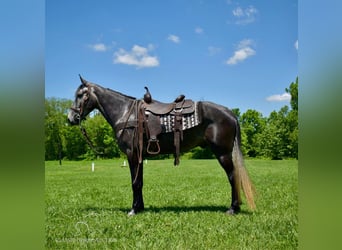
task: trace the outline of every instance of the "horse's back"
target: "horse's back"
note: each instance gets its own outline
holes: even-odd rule
[[[202,119],[207,120],[205,119],[210,120],[214,122],[226,121],[230,123],[232,123],[231,122],[235,124],[237,119],[234,113],[228,108],[219,104],[207,101],[202,101],[200,106]]]

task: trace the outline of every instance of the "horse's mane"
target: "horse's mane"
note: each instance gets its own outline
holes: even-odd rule
[[[116,95],[117,95],[128,98],[134,100],[136,100],[136,97],[133,97],[122,93],[111,89],[110,88],[106,88],[94,83],[89,83],[91,84],[103,90],[104,90],[114,93]]]
[[[130,99],[136,100],[136,97],[133,97],[122,93],[111,89],[109,88],[104,88],[107,90],[116,94],[126,97]]]

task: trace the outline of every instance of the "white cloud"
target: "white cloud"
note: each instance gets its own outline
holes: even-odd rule
[[[233,16],[236,18],[235,23],[239,25],[245,25],[251,23],[255,21],[258,14],[258,10],[254,7],[252,6],[246,7],[248,8],[243,9],[240,7],[235,8],[232,12]]]
[[[298,50],[298,40],[296,40],[294,44],[295,49]]]
[[[290,101],[291,99],[291,95],[288,93],[284,93],[280,95],[280,94],[270,96],[265,99],[270,102],[275,102]]]
[[[155,67],[159,66],[159,61],[157,57],[149,55],[149,51],[153,50],[154,49],[153,45],[150,45],[146,48],[138,45],[134,45],[131,50],[132,51],[127,51],[121,48],[117,51],[114,54],[114,63],[119,64],[133,65],[139,67],[137,68],[151,67]]]
[[[170,34],[167,39],[168,40],[169,40],[175,43],[180,43],[180,38],[178,36],[171,34]]]
[[[104,52],[108,50],[109,50],[109,46],[104,45],[106,44],[100,43],[96,43],[98,44],[93,44],[88,46],[93,50],[97,52]]]
[[[203,29],[200,27],[196,27],[195,29],[195,33],[200,34],[204,33],[203,32]]]
[[[232,11],[233,15],[237,17],[239,17],[244,16],[244,12],[241,7],[238,7]]]
[[[253,45],[253,41],[250,39],[245,39],[241,41],[240,41],[235,52],[234,51],[234,55],[229,58],[226,62],[226,63],[230,65],[234,65],[243,61],[252,56],[256,54],[256,51],[252,48],[250,47]]]

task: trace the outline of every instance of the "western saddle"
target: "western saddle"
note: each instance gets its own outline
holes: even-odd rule
[[[152,99],[151,93],[149,91],[147,87],[145,87],[146,91],[141,106],[138,117],[139,140],[139,144],[142,145],[143,132],[145,131],[146,137],[148,141],[147,148],[147,153],[153,155],[160,154],[160,149],[158,135],[166,132],[161,123],[161,118],[170,115],[172,118],[172,127],[174,135],[175,158],[174,163],[175,166],[179,165],[180,148],[180,144],[183,139],[183,115],[192,114],[195,112],[196,106],[194,101],[185,98],[184,94],[179,96],[171,103],[163,103]]]

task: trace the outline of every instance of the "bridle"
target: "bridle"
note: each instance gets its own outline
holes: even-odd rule
[[[79,122],[80,125],[82,120],[83,119],[81,119],[84,108],[84,106],[88,103],[89,99],[89,95],[88,90],[89,92],[88,88],[85,88],[83,91],[82,95],[82,99],[80,103],[79,107],[71,107],[69,108],[75,112],[74,118],[76,118]]]
[[[69,108],[75,112],[74,117],[75,118],[79,121],[79,126],[82,134],[86,140],[91,149],[98,155],[104,154],[104,152],[100,152],[97,150],[96,149],[92,143],[87,133],[85,128],[82,125],[82,121],[85,119],[82,119],[82,114],[84,110],[84,106],[88,103],[89,99],[89,95],[88,90],[89,92],[88,88],[83,94],[81,103],[80,103],[79,107],[76,108],[72,107]],[[96,99],[98,104],[99,104],[97,97]],[[103,107],[101,106],[100,106],[101,108]]]

